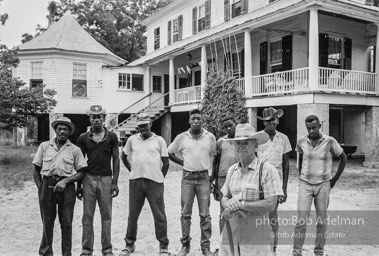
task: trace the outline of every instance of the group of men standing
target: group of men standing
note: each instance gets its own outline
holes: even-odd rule
[[[130,137],[122,151],[121,160],[130,173],[129,190],[129,210],[128,223],[125,239],[126,246],[121,252],[120,256],[128,256],[135,251],[138,219],[146,198],[149,203],[154,217],[155,235],[159,243],[159,255],[170,255],[168,248],[167,223],[164,199],[164,179],[169,169],[169,159],[184,167],[181,182],[181,211],[182,247],[177,256],[185,256],[189,253],[191,240],[190,232],[193,203],[196,196],[199,208],[201,235],[200,243],[202,254],[206,256],[215,255],[210,249],[210,241],[212,230],[209,208],[210,204],[211,184],[214,180],[218,189],[222,188],[229,167],[239,161],[234,146],[226,140],[233,138],[235,133],[236,121],[233,116],[225,116],[222,120],[226,135],[217,141],[214,135],[202,127],[202,112],[196,109],[189,111],[189,129],[177,136],[168,148],[164,139],[151,131],[150,115],[142,113],[137,116],[138,133]],[[101,239],[103,256],[113,256],[111,238],[112,198],[117,196],[119,191],[117,186],[120,166],[117,136],[104,127],[106,111],[100,105],[94,105],[87,111],[91,124],[91,129],[78,137],[78,148],[67,139],[74,131],[74,126],[68,118],[62,117],[51,124],[57,135],[55,139],[41,144],[33,161],[34,167],[34,179],[38,189],[40,208],[43,225],[43,235],[39,251],[39,255],[53,255],[52,247],[53,227],[56,216],[56,205],[58,205],[58,213],[62,231],[62,256],[71,255],[72,220],[76,194],[79,199],[83,199],[83,217],[82,256],[92,256],[94,242],[93,219],[97,201],[101,216]],[[334,186],[345,166],[346,156],[341,148],[335,140],[319,131],[320,123],[316,116],[308,116],[305,122],[309,134],[299,139],[296,149],[299,154],[299,164],[300,184],[298,198],[298,215],[304,217],[309,216],[312,199],[315,199],[316,213],[322,217],[326,217],[330,188]],[[275,238],[273,242],[274,252],[278,243],[278,216],[277,212],[278,204],[286,202],[287,196],[287,187],[289,172],[289,153],[292,149],[287,136],[275,130],[284,112],[270,107],[263,110],[261,119],[265,127],[265,132],[270,136],[268,142],[258,147],[257,157],[274,165],[282,178],[283,195],[279,196],[275,209],[270,213],[270,217]],[[331,163],[333,154],[341,158],[337,172],[332,179],[331,173]],[[325,235],[316,240],[315,255],[322,255],[325,242]],[[302,247],[304,242],[301,238],[294,241],[293,255],[302,255]],[[306,226],[299,222],[294,232],[306,233]],[[326,230],[326,224],[319,224],[316,231],[322,235]],[[220,231],[224,228],[224,221],[221,217],[223,210],[220,204]],[[78,182],[76,192],[74,182]]]

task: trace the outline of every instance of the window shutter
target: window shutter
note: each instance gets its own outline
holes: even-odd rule
[[[247,13],[248,11],[248,0],[241,0],[241,14]]]
[[[292,69],[292,35],[287,35],[289,36],[284,36],[282,39],[282,67],[283,71],[290,70]]]
[[[172,34],[171,36],[172,26],[172,24],[171,26],[172,21],[170,21],[172,20],[168,21],[168,35],[167,44],[170,45],[171,43]]]
[[[178,40],[182,40],[183,34],[183,15],[180,15],[178,18]]]
[[[319,36],[319,66],[322,67],[328,67],[328,38],[329,38],[327,34],[324,34],[320,33]]]
[[[260,75],[267,74],[268,50],[268,43],[267,41],[260,44]]]
[[[376,46],[373,46],[374,50],[373,48],[373,71],[371,72],[376,73]]]
[[[210,28],[211,16],[211,0],[207,0],[206,2],[205,0],[205,29],[209,29]]]
[[[192,11],[192,19],[193,17],[192,26],[193,34],[196,34],[197,32],[197,7],[194,7]]]
[[[227,21],[230,19],[230,4],[229,0],[224,0],[224,20]]]
[[[349,38],[344,38],[344,52],[345,56],[344,61],[344,67],[342,68],[346,69],[351,70],[352,66],[352,40]]]

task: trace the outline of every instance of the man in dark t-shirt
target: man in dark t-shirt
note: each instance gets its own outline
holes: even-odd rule
[[[101,105],[93,105],[86,112],[91,123],[91,128],[88,132],[81,134],[78,140],[78,146],[82,151],[84,156],[88,158],[87,162],[88,166],[86,170],[85,176],[81,183],[78,183],[77,192],[77,197],[83,200],[83,214],[82,223],[83,227],[82,246],[82,251],[81,256],[92,256],[93,250],[94,238],[93,220],[97,201],[99,206],[101,218],[101,232],[102,256],[113,256],[112,250],[111,235],[112,203],[112,198],[117,196],[119,191],[117,186],[120,164],[119,158],[118,141],[116,134],[107,130],[103,125],[105,120],[106,111]]]

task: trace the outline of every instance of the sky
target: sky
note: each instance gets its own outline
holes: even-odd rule
[[[4,26],[0,26],[0,44],[5,44],[9,48],[20,45],[22,36],[23,33],[27,33],[35,35],[35,30],[38,24],[44,27],[47,27],[48,23],[46,16],[48,15],[48,9],[47,11],[48,3],[52,0],[2,0],[0,7],[0,13],[8,13],[9,17]]]

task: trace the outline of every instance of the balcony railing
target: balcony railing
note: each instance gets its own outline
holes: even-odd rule
[[[244,92],[245,94],[245,78],[238,78],[240,79],[236,79],[237,83],[237,88],[238,88]]]
[[[191,86],[193,87],[188,87],[180,89],[174,90],[175,99],[175,103],[187,103],[196,102],[201,100],[201,86]]]
[[[299,69],[262,75],[252,77],[252,89],[253,95],[263,95],[276,94],[285,92],[304,91],[308,90],[309,86],[308,87],[309,74],[308,67]]]
[[[351,92],[358,93],[378,93],[377,74],[373,73],[358,71],[347,70],[326,68],[319,67],[319,89],[331,91]]]

